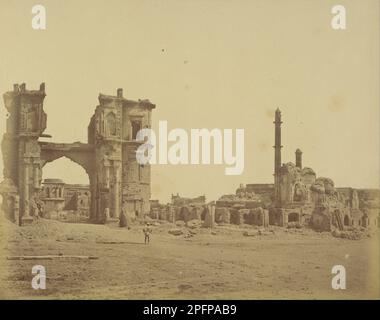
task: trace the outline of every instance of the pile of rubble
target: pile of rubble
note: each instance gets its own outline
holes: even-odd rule
[[[364,238],[368,238],[373,236],[374,231],[371,230],[367,228],[360,227],[358,228],[353,227],[348,229],[342,230],[337,229],[339,228],[335,228],[331,233],[334,237],[339,238],[354,240],[359,240]]]

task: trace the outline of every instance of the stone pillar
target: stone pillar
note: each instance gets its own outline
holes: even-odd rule
[[[109,190],[104,188],[100,189],[100,190],[98,202],[98,210],[99,210],[98,214],[97,221],[101,223],[107,223],[108,220],[110,220],[110,215],[109,196]]]
[[[133,130],[132,121],[129,121],[129,140],[133,140]]]
[[[90,187],[90,194],[91,192],[90,201],[90,209],[89,216],[91,221],[96,221],[96,220],[98,216],[97,210],[99,210],[97,201],[99,197],[99,194],[97,194],[96,181],[96,175],[89,173],[88,172],[89,177]]]
[[[120,176],[120,167],[119,163],[114,163],[114,167],[113,165],[114,171],[114,192],[113,196],[114,200],[114,206],[113,218],[117,218],[119,217],[120,205],[119,201],[120,201]]]
[[[16,224],[20,225],[21,223],[19,215],[19,197],[20,196],[16,195],[15,194],[14,199],[13,213],[14,219]]]
[[[107,206],[104,210],[104,217],[105,221],[109,220],[110,216],[110,211],[108,207]]]
[[[30,198],[29,177],[29,172],[30,162],[29,158],[25,158],[27,159],[24,159],[24,167],[23,188],[23,192],[22,196],[23,206],[23,211],[21,219],[21,224],[29,223],[33,221],[33,219],[30,215],[30,201],[29,196]]]
[[[287,226],[288,222],[288,213],[286,212],[283,211],[285,210],[280,210],[280,226]]]
[[[205,217],[204,226],[205,227],[209,228],[213,228],[215,224],[215,205],[208,205],[206,210],[207,210]]]
[[[213,228],[215,224],[215,210],[216,206],[215,205],[211,205],[210,217],[211,223],[211,228]]]
[[[104,168],[105,170],[105,187],[109,189],[110,185],[110,166],[105,164]]]
[[[33,184],[35,189],[39,189],[40,188],[39,175],[39,162],[34,161],[36,162],[33,163]]]
[[[24,186],[23,191],[23,195],[24,209],[23,216],[29,216],[29,163],[26,159],[25,161],[24,164],[24,180],[23,182]]]
[[[262,226],[264,227],[268,227],[269,225],[269,213],[267,209],[263,209],[262,214]]]

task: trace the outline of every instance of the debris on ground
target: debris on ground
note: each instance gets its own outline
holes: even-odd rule
[[[181,229],[177,228],[175,229],[170,229],[168,232],[168,233],[176,236],[184,234],[183,233],[183,231]]]
[[[201,227],[202,223],[202,221],[197,219],[194,219],[186,222],[186,227],[193,229]]]
[[[336,238],[340,238],[352,240],[358,240],[372,236],[371,232],[372,231],[367,229],[361,228],[353,228],[346,230],[340,230],[336,229],[332,230],[331,234]]]
[[[253,236],[258,236],[259,234],[258,230],[249,230],[251,231],[247,231],[243,232],[243,235],[248,237]]]

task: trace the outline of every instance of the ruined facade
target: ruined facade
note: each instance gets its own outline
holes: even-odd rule
[[[278,108],[275,113],[274,183],[240,185],[236,190],[235,194],[222,195],[214,204],[206,205],[204,196],[192,199],[173,195],[171,203],[163,206],[157,201],[152,203],[151,217],[157,219],[173,222],[180,220],[186,222],[194,219],[204,221],[212,217],[212,224],[231,224],[240,225],[245,224],[265,227],[270,225],[303,227],[301,226],[309,226],[317,230],[328,231],[337,228],[341,229],[355,227],[370,227],[379,225],[380,199],[380,190],[345,188],[335,188],[333,180],[323,177],[318,177],[312,168],[302,166],[302,152],[299,148],[295,152],[295,162],[282,163],[281,154],[281,127],[282,123],[281,112]]]
[[[238,188],[235,195],[226,195],[221,197],[218,201],[207,203],[205,196],[201,196],[194,198],[187,198],[176,195],[172,195],[171,203],[165,205],[161,204],[156,200],[151,201],[151,209],[150,218],[169,221],[174,223],[180,221],[188,224],[197,221],[201,225],[207,227],[211,227],[215,225],[232,224],[239,225],[246,224],[260,226],[269,226],[269,220],[268,210],[263,208],[271,203],[271,199],[273,191],[273,184],[263,185],[255,185],[249,185],[248,189],[243,184]],[[260,197],[254,193],[253,189],[258,191]]]
[[[42,183],[42,188],[39,195],[39,199],[43,204],[43,209],[40,214],[43,218],[50,218],[57,219],[61,216],[65,216],[69,212],[81,218],[88,218],[90,215],[90,209],[91,197],[89,185],[70,184],[66,184],[60,179],[45,179]]]
[[[204,195],[195,198],[191,198],[181,197],[178,193],[175,195],[172,194],[171,199],[171,203],[165,204],[160,204],[158,200],[151,200],[151,204],[150,217],[154,219],[165,220],[172,222],[178,221],[182,221],[186,222],[192,220],[204,220],[205,218],[207,209],[206,198]]]
[[[273,193],[274,191],[273,184],[250,184],[246,186],[244,184],[240,184],[235,193],[236,194],[224,195],[216,201],[215,218],[216,223],[223,224],[234,224],[238,225],[245,224],[260,226],[264,227],[269,225],[269,214],[267,208],[271,205],[273,198]]]
[[[72,184],[64,184],[64,191],[65,205],[64,210],[68,210],[73,211],[77,213],[77,215],[82,216],[89,217],[90,215],[91,194],[90,190],[89,185]]]
[[[214,227],[215,223],[215,203],[206,203],[206,198],[204,195],[199,197],[191,198],[181,197],[177,192],[177,195],[172,195],[171,202],[172,203],[162,204],[157,200],[151,200],[151,205],[150,218],[154,219],[167,221],[173,223],[185,224],[190,227],[195,226],[200,226],[210,228]]]
[[[274,178],[274,184],[241,184],[234,194],[222,196],[216,203],[215,219],[217,223],[226,223],[241,224],[290,226],[291,224],[300,226],[307,225],[319,230],[330,230],[334,228],[361,227],[378,226],[380,207],[380,190],[374,190],[347,188],[335,188],[334,183],[331,179],[317,176],[313,169],[308,167],[303,167],[302,160],[302,152],[299,148],[295,152],[295,162],[282,163],[281,154],[281,127],[282,123],[281,112],[278,108],[275,113]]]
[[[65,189],[64,186],[64,182],[60,179],[45,179],[42,183],[42,187],[40,192],[38,196],[39,200],[43,203],[43,209],[40,210],[39,215],[45,218],[57,218],[58,214],[64,210],[65,206],[65,200],[64,193]]]
[[[292,222],[302,225],[309,225],[318,230],[330,230],[334,228],[342,229],[346,227],[366,227],[378,224],[378,215],[373,212],[376,217],[370,219],[368,213],[360,209],[359,204],[359,195],[360,191],[352,188],[335,188],[333,180],[329,178],[321,177],[317,177],[312,168],[302,166],[302,152],[299,148],[295,152],[295,164],[291,162],[285,163],[281,163],[281,111],[277,109],[275,115],[275,136],[274,197],[273,205],[270,209],[270,224],[285,226]]]
[[[3,209],[10,219],[20,224],[33,221],[33,216],[38,215],[38,206],[41,187],[42,171],[45,164],[61,157],[66,157],[82,166],[89,176],[91,197],[90,204],[90,221],[103,223],[109,220],[117,220],[121,212],[131,215],[141,217],[149,211],[150,185],[150,165],[139,165],[136,160],[136,150],[142,142],[136,140],[137,132],[143,128],[151,128],[151,112],[156,106],[147,100],[141,100],[135,101],[124,98],[122,89],[117,89],[117,96],[99,94],[99,105],[98,105],[88,127],[88,143],[75,142],[70,144],[66,143],[54,143],[38,141],[40,137],[51,137],[43,133],[46,128],[47,116],[43,109],[43,103],[45,96],[45,86],[43,82],[38,90],[27,90],[25,84],[15,85],[13,91],[6,92],[3,96],[8,115],[6,125],[6,132],[3,137],[2,148],[4,167],[4,180],[0,185],[0,192],[3,197]]]

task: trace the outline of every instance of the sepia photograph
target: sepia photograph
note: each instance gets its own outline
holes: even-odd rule
[[[380,84],[379,80],[380,4],[378,0],[283,0],[40,0],[0,0],[0,94],[0,300],[146,300],[140,314],[176,317],[182,312],[197,315],[233,315],[239,310],[228,300],[380,300]],[[186,309],[163,307],[148,300],[196,300],[207,302]],[[208,304],[207,300],[222,300],[220,305]]]

